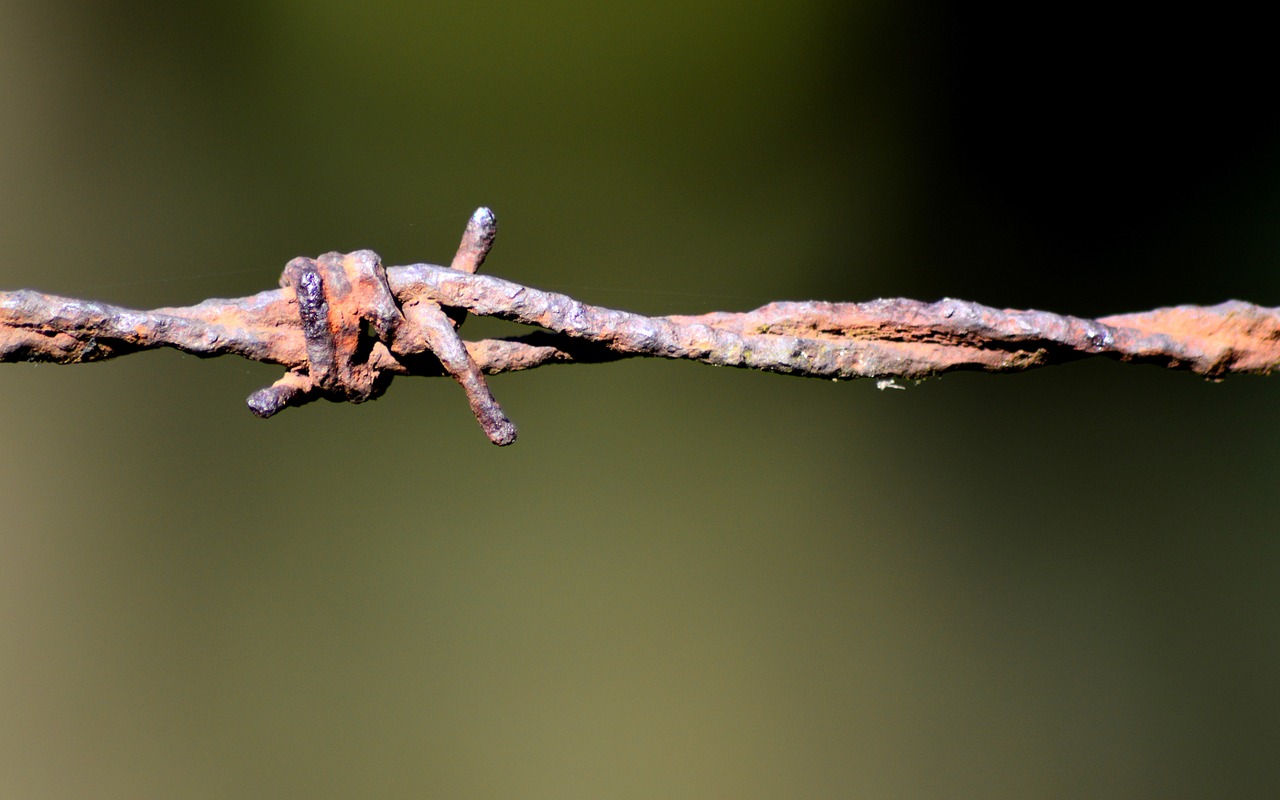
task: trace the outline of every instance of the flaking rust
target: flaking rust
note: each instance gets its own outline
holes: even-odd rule
[[[1134,339],[1128,346],[1138,356],[1160,360],[1168,357],[1164,351],[1174,344],[1192,363],[1187,367],[1210,378],[1219,378],[1234,372],[1268,374],[1280,364],[1280,316],[1276,310],[1238,301],[1228,301],[1212,307],[1186,305],[1130,314],[1111,316],[1099,321],[1133,332]]]

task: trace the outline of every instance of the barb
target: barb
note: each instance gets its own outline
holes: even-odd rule
[[[238,299],[210,299],[194,306],[140,311],[30,291],[0,292],[0,361],[89,362],[157,347],[170,347],[203,357],[234,355],[287,367],[286,377],[249,397],[250,409],[262,417],[319,398],[359,403],[380,396],[395,375],[452,376],[462,385],[486,435],[498,445],[514,441],[515,429],[490,393],[482,375],[528,369],[552,363],[596,363],[646,355],[835,380],[859,378],[921,378],[955,370],[1020,371],[1095,355],[1191,371],[1215,380],[1232,373],[1268,373],[1280,365],[1280,310],[1232,300],[1212,307],[1182,306],[1092,320],[1040,311],[1002,310],[952,298],[930,303],[902,298],[861,303],[779,302],[749,312],[653,317],[584,304],[567,296],[476,273],[493,242],[497,224],[491,211],[482,207],[473,216],[450,268],[425,263],[384,269],[371,250],[295,260],[286,267],[281,288]],[[467,313],[501,318],[545,329],[514,338],[464,342],[455,333]]]

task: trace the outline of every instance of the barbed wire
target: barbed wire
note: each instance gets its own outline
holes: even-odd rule
[[[568,296],[477,273],[497,233],[493,212],[483,207],[473,214],[451,266],[422,264],[385,268],[372,250],[295,259],[286,267],[281,288],[238,299],[210,299],[193,306],[144,311],[25,290],[0,293],[0,362],[36,361],[66,364],[99,361],[157,347],[170,347],[202,357],[233,355],[287,367],[285,378],[249,396],[249,408],[261,418],[319,398],[358,403],[381,395],[396,375],[453,376],[461,385],[489,440],[502,446],[515,440],[516,430],[489,391],[483,375],[529,369],[553,363],[598,363],[633,357],[661,357],[825,379],[917,379],[957,370],[1013,372],[1096,356],[1185,370],[1216,380],[1234,373],[1266,374],[1280,366],[1280,310],[1232,300],[1215,306],[1182,306],[1090,319],[1030,310],[997,309],[962,300],[883,299],[860,303],[776,302],[748,312],[652,317],[582,303]],[[467,313],[502,318],[541,329],[522,336],[465,342],[455,332]]]

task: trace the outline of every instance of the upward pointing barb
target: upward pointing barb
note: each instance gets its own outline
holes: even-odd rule
[[[472,215],[466,227],[457,252],[450,266],[452,269],[475,275],[484,262],[496,236],[497,224],[495,214],[488,207],[480,207]]]

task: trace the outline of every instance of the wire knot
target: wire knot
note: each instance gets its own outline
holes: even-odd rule
[[[250,396],[246,402],[253,413],[265,419],[290,406],[298,406],[319,399],[357,403],[377,398],[384,392],[396,373],[407,372],[402,362],[433,355],[445,370],[463,386],[472,410],[487,436],[494,444],[507,445],[516,439],[516,429],[492,395],[482,373],[455,330],[465,317],[465,310],[445,308],[433,301],[417,298],[401,307],[390,287],[380,257],[369,249],[345,254],[331,252],[314,259],[302,257],[291,260],[282,274],[281,285],[294,291],[306,349],[307,365],[289,371],[282,379]],[[480,208],[472,215],[450,268],[475,274],[486,257],[496,234],[496,218],[488,208]]]

